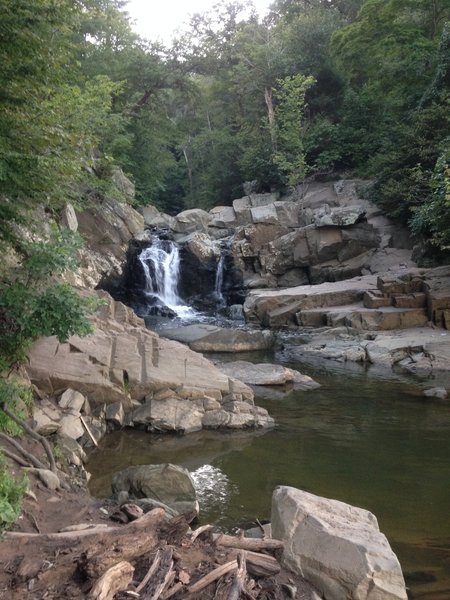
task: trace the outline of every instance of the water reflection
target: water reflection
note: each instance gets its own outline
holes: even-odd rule
[[[289,364],[320,381],[323,387],[307,392],[294,391],[282,399],[270,398],[258,400],[276,418],[277,428],[265,433],[238,433],[202,432],[181,438],[126,432],[110,436],[93,456],[88,467],[93,474],[92,492],[109,493],[107,481],[112,472],[133,464],[175,462],[197,472],[205,500],[200,500],[202,522],[217,522],[224,527],[269,516],[272,491],[277,484],[291,485],[319,495],[338,499],[368,509],[377,515],[381,529],[387,536],[398,555],[404,571],[413,574],[410,584],[415,598],[441,600],[450,598],[450,403],[440,403],[424,398],[415,384],[370,378],[363,374],[342,376],[315,366],[308,370],[302,365]]]

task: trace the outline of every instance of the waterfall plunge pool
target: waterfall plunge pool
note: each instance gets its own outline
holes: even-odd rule
[[[92,474],[90,489],[94,496],[109,497],[112,474],[131,465],[170,462],[186,466],[193,474],[198,488],[201,509],[200,520],[228,528],[259,519],[269,518],[272,492],[276,485],[286,484],[320,495],[341,500],[371,510],[377,517],[382,531],[386,534],[402,565],[412,597],[428,600],[449,600],[450,594],[450,405],[422,398],[416,387],[397,380],[376,378],[352,371],[332,372],[304,365],[289,364],[319,381],[323,387],[309,392],[292,392],[280,400],[258,398],[257,402],[269,410],[278,425],[268,432],[227,432],[205,431],[181,437],[155,435],[130,430],[110,434],[91,455],[87,467]]]

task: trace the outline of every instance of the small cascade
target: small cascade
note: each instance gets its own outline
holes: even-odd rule
[[[180,270],[180,258],[178,246],[173,242],[169,240],[163,240],[156,238],[150,246],[142,250],[138,258],[145,275],[145,285],[144,294],[151,301],[153,305],[167,307],[178,316],[183,317],[193,314],[192,309],[184,304],[183,300],[178,296],[178,285]]]
[[[216,272],[214,293],[217,303],[217,307],[220,308],[224,307],[226,304],[222,289],[223,287],[224,265],[225,261],[225,255],[226,254],[222,253],[217,264],[217,268]]]

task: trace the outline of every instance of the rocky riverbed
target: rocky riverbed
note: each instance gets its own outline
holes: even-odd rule
[[[32,488],[17,528],[28,535],[12,537],[1,548],[4,571],[0,584],[4,593],[39,594],[47,584],[47,598],[80,598],[96,579],[92,574],[78,581],[79,556],[67,539],[76,540],[82,556],[85,534],[71,533],[60,548],[52,536],[61,526],[79,524],[85,514],[97,526],[117,510],[117,506],[102,507],[73,492],[74,480],[82,491],[89,476],[84,469],[85,453],[111,430],[130,426],[153,432],[187,434],[204,429],[270,429],[275,422],[265,409],[255,405],[252,385],[292,385],[312,389],[315,383],[288,367],[213,362],[197,352],[239,352],[272,347],[284,361],[306,359],[378,366],[427,379],[424,394],[446,400],[450,365],[450,268],[419,269],[412,259],[412,244],[406,232],[384,218],[378,209],[361,198],[362,181],[302,185],[289,197],[281,198],[276,194],[256,194],[234,200],[233,205],[205,211],[194,209],[172,217],[146,206],[143,216],[109,198],[78,214],[68,205],[61,220],[73,230],[78,229],[87,240],[79,273],[67,277],[85,295],[95,286],[109,291],[96,292],[105,302],[92,319],[96,332],[84,338],[73,336],[64,344],[53,338],[39,339],[31,349],[26,369],[37,396],[29,424],[38,434],[53,436],[70,477],[71,490],[60,490],[52,475],[30,471]],[[189,325],[165,331],[165,338],[152,331],[121,299],[145,312],[143,277],[133,275],[137,254],[162,234],[180,244],[182,269],[178,293],[201,308],[231,304],[228,314],[246,326]],[[181,584],[177,592],[184,594],[192,582],[211,570],[215,563],[233,562],[231,578],[223,580],[224,593],[248,580],[242,574],[243,558],[208,545],[195,546],[187,517],[169,524],[156,512],[154,542],[133,567],[124,566],[126,579],[136,567],[139,579],[157,547],[174,546],[168,557],[166,597],[172,584]],[[371,589],[383,589],[384,598],[406,598],[399,566],[395,566],[395,577],[387,575],[388,582],[367,580],[366,575],[344,576],[345,584],[329,572],[346,571],[343,565],[325,566],[315,553],[299,560],[300,550],[286,538],[292,556],[284,563],[309,577],[329,599],[343,588],[351,598],[371,598]],[[252,590],[266,598],[314,597],[295,575],[284,572],[266,588],[257,582]],[[371,572],[384,572],[385,564],[373,566],[372,560],[362,560]],[[357,510],[343,510],[350,522],[357,522]],[[372,517],[358,512],[363,523],[375,525]],[[97,529],[92,534],[101,546],[102,533]],[[329,520],[324,517],[322,526],[329,536]],[[33,560],[37,543],[43,554]],[[330,551],[331,559],[344,558]],[[325,500],[313,500],[320,507]],[[311,521],[322,519],[313,513]],[[198,564],[210,565],[202,571]]]

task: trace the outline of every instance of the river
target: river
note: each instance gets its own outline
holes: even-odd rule
[[[106,437],[98,450],[92,453],[87,468],[92,473],[91,492],[98,497],[109,495],[112,473],[133,464],[172,462],[186,466],[193,473],[199,488],[202,522],[213,522],[226,528],[270,517],[271,494],[276,485],[286,484],[320,495],[341,500],[370,510],[377,516],[381,529],[387,536],[402,565],[412,597],[428,600],[449,600],[450,591],[450,404],[424,398],[417,385],[385,376],[371,376],[358,369],[341,367],[337,371],[304,365],[289,364],[319,381],[323,387],[309,392],[292,392],[282,397],[256,397],[257,403],[267,408],[278,424],[272,431],[227,433],[206,431],[182,437],[153,435],[134,431],[116,432]]]

